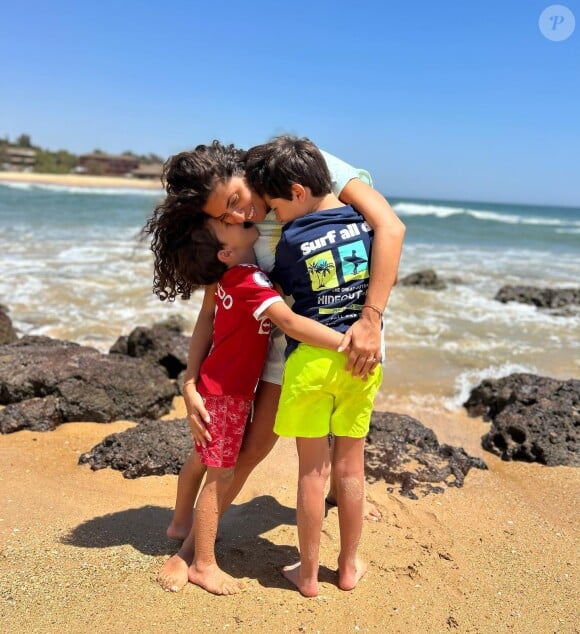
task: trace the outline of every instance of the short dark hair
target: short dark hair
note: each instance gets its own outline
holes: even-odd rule
[[[157,206],[143,229],[143,233],[151,235],[151,249],[154,255],[153,292],[162,300],[174,301],[177,296],[185,300],[199,287],[215,283],[220,279],[228,267],[218,259],[217,254],[224,246],[210,229],[208,223],[209,217],[188,196],[169,194],[164,201]]]
[[[330,174],[323,155],[314,143],[306,138],[284,135],[275,138],[268,143],[251,148],[246,154],[246,178],[250,187],[261,196],[267,195],[274,198],[292,199],[291,185],[299,184],[310,189],[313,196],[322,196],[332,192],[332,183]]]
[[[243,176],[245,169],[245,152],[233,145],[224,145],[215,139],[210,145],[199,145],[193,150],[179,153],[170,157],[163,166],[162,182],[167,194],[190,198],[191,202],[201,208],[205,206],[210,195],[218,183],[224,183],[228,181],[234,176]]]

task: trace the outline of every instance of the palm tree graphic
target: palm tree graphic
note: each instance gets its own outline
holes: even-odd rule
[[[325,286],[324,282],[325,278],[329,276],[332,272],[335,267],[335,265],[325,259],[321,259],[319,260],[313,261],[308,264],[307,269],[311,277],[313,274],[316,276],[319,288],[323,288]]]

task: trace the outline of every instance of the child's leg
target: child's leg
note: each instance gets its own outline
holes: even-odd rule
[[[239,493],[253,469],[269,454],[279,437],[273,432],[274,423],[281,389],[279,385],[260,380],[254,402],[252,419],[248,424],[240,453],[235,468],[231,485],[225,495],[221,512],[223,514]]]
[[[363,519],[374,521],[379,521],[382,517],[381,513],[375,505],[375,504],[365,497],[363,507]],[[336,480],[334,469],[331,469],[329,492],[326,497],[326,501],[330,506],[338,506]],[[331,462],[333,457],[334,447],[334,436],[331,445]]]
[[[183,540],[187,537],[191,529],[193,522],[193,510],[195,502],[206,468],[200,461],[198,453],[194,450],[183,465],[178,476],[177,491],[174,511],[170,524],[167,529],[166,534],[170,539]]]
[[[332,468],[335,473],[341,545],[338,561],[339,575],[339,586],[344,590],[352,590],[366,571],[366,564],[357,557],[357,551],[362,531],[364,496],[364,448],[365,438],[335,437],[335,443]]]
[[[297,514],[298,536],[300,552],[300,563],[284,568],[283,575],[294,583],[303,595],[309,597],[318,596],[318,576],[320,539],[325,507],[324,500],[324,493],[330,470],[330,460],[327,436],[320,438],[296,438],[299,462],[299,472],[297,502]]]
[[[228,595],[238,593],[243,588],[243,584],[220,569],[215,558],[215,543],[221,507],[225,493],[230,485],[233,475],[233,468],[208,467],[205,484],[201,491],[197,501],[194,520],[195,546],[195,554],[194,559],[189,569],[189,580],[212,593],[220,595]]]

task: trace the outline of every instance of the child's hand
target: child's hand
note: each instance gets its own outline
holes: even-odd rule
[[[183,387],[183,395],[188,415],[187,417],[194,442],[204,447],[213,439],[204,424],[210,420],[209,415],[205,407],[201,395],[198,393],[194,382],[186,381]]]

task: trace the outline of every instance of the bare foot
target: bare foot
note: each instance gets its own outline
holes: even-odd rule
[[[173,518],[170,524],[166,530],[166,534],[168,538],[174,540],[178,541],[182,541],[186,539],[190,532],[193,524],[193,514],[189,521],[182,523],[176,522]]]
[[[376,522],[380,520],[382,516],[380,512],[373,502],[372,502],[366,498],[363,505],[363,519]]]
[[[232,577],[223,571],[215,564],[202,570],[196,568],[193,563],[189,568],[188,573],[189,581],[205,589],[212,594],[221,595],[232,595],[241,592],[244,588],[244,583]]]
[[[382,515],[374,503],[365,498],[363,506],[363,518],[370,521],[378,521],[382,519]],[[337,506],[336,500],[330,493],[326,498],[326,503],[330,506]]]
[[[177,592],[183,588],[188,582],[188,569],[193,557],[191,557],[188,562],[179,551],[179,552],[170,558],[162,567],[157,576],[157,580],[164,590],[173,592]]]
[[[300,561],[294,564],[286,566],[282,569],[283,576],[296,586],[302,595],[306,597],[316,597],[318,594],[318,579],[311,580],[303,579],[300,573]]]
[[[339,579],[338,584],[341,589],[347,591],[353,590],[367,570],[367,566],[365,562],[358,558],[357,558],[354,566],[345,566],[341,569],[340,562],[338,571]]]

